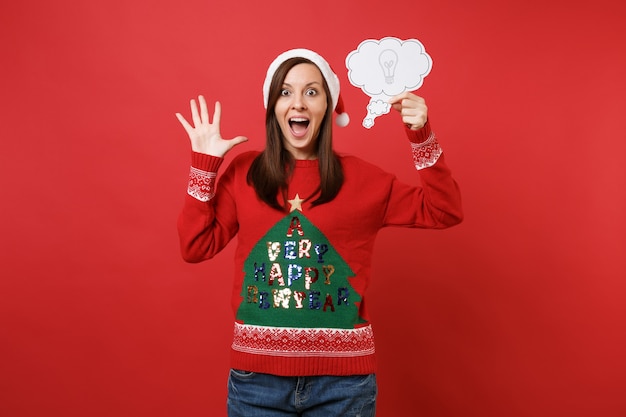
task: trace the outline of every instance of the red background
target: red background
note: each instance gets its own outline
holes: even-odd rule
[[[625,222],[626,4],[622,0],[585,2],[507,1],[352,2],[180,1],[111,0],[104,2],[36,1],[3,2],[0,8],[1,62],[0,235],[0,416],[224,416],[225,390],[232,319],[229,303],[232,245],[214,262],[188,266],[180,259],[175,224],[185,194],[189,159],[189,141],[173,113],[188,112],[188,99],[200,93],[223,102],[223,136],[247,135],[251,140],[239,150],[263,147],[262,82],[267,65],[280,51],[305,46],[325,55],[340,75],[352,125],[336,131],[337,149],[364,157],[408,181],[415,180],[408,149],[395,114],[379,118],[369,132],[360,126],[368,98],[348,83],[343,60],[362,40],[390,36],[420,39],[433,59],[433,69],[420,92],[429,103],[431,119],[463,192],[466,220],[460,226],[444,231],[385,230],[379,235],[370,304],[376,328],[380,365],[379,416],[626,416],[626,307]]]

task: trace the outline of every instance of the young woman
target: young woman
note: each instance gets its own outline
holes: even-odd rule
[[[343,110],[338,79],[322,56],[303,48],[281,53],[270,65],[264,85],[266,113],[266,148],[261,152],[245,152],[237,156],[218,178],[218,170],[226,153],[248,139],[241,136],[226,140],[220,136],[220,103],[216,103],[211,122],[204,97],[191,101],[192,124],[177,114],[191,141],[192,157],[188,192],[178,224],[182,255],[187,262],[198,262],[213,258],[237,234],[232,300],[235,319],[228,401],[228,416],[374,416],[376,394],[374,338],[364,300],[370,278],[372,253],[376,234],[382,227],[445,228],[462,221],[460,193],[429,123],[424,99],[407,92],[390,100],[391,106],[400,113],[421,185],[409,185],[357,157],[334,153],[332,142],[333,112]],[[393,291],[402,291],[407,279],[401,277],[385,277]]]

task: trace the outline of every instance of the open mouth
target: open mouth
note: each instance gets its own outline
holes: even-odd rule
[[[293,118],[289,119],[289,125],[291,130],[295,136],[301,136],[305,134],[308,128],[309,124],[310,123],[308,119],[304,118]]]

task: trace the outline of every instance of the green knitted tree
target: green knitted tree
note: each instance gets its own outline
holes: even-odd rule
[[[358,308],[361,297],[350,284],[348,278],[354,276],[353,272],[320,231],[300,212],[293,212],[285,217],[272,227],[266,235],[257,242],[244,264],[245,275],[241,295],[243,299],[237,313],[237,319],[247,324],[278,327],[331,328],[354,328],[355,324],[365,322],[358,316]]]

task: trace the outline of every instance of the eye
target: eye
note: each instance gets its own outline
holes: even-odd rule
[[[283,88],[282,90],[281,88],[280,95],[283,96],[288,96],[290,95],[290,91],[287,89]]]
[[[314,96],[318,94],[317,90],[315,89],[309,89],[304,93],[308,96]]]

